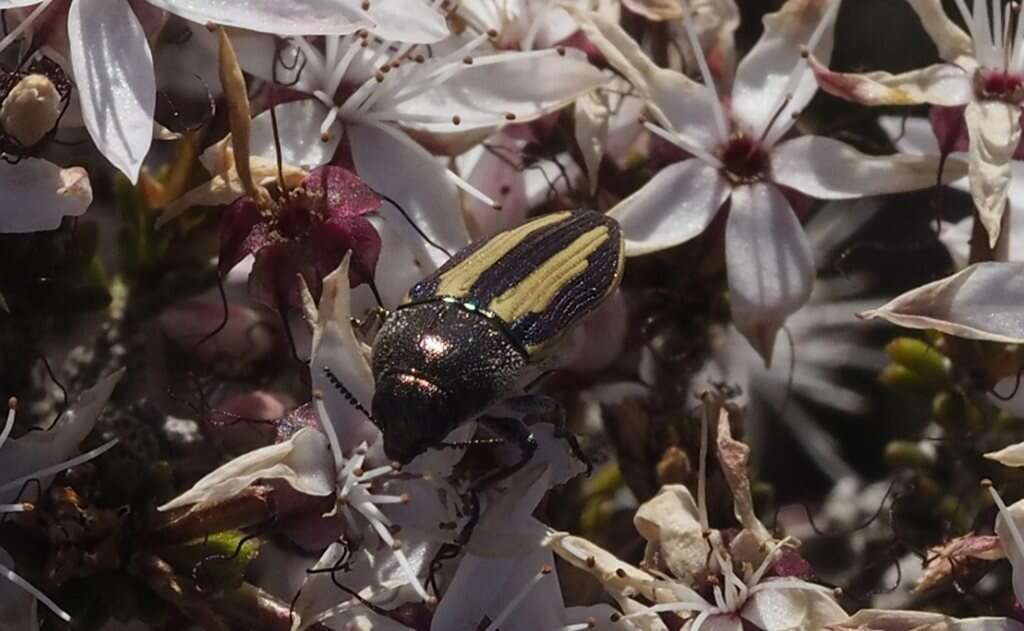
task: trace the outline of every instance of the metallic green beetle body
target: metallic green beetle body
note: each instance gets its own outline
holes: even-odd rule
[[[624,258],[622,231],[613,219],[595,212],[562,212],[543,216],[467,247],[411,289],[406,301],[385,321],[374,343],[372,365],[376,386],[371,412],[383,431],[385,453],[403,464],[444,438],[456,426],[477,416],[512,392],[526,368],[544,361],[579,320],[596,309],[620,282]]]

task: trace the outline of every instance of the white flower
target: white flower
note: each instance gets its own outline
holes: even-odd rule
[[[847,415],[864,414],[871,406],[866,396],[844,383],[842,373],[852,368],[876,375],[885,365],[885,356],[880,350],[865,347],[864,325],[853,315],[870,307],[873,302],[852,297],[864,291],[867,280],[853,276],[818,279],[809,302],[789,318],[786,325],[786,338],[775,347],[771,364],[767,367],[734,326],[715,327],[711,331],[711,357],[693,381],[697,388],[706,389],[710,384],[723,383],[739,385],[740,395],[736,402],[746,408],[747,435],[756,450],[772,436],[778,422],[788,429],[787,438],[796,442],[819,468],[835,482],[845,478],[856,478],[856,473],[844,460],[834,438],[822,426],[815,411],[815,405]],[[872,200],[828,202],[804,227],[821,275],[839,252],[881,207]]]
[[[123,373],[123,369],[103,378],[82,394],[53,427],[32,431],[15,440],[9,438],[15,419],[16,399],[9,400],[7,419],[0,429],[0,515],[28,510],[31,506],[19,501],[23,485],[30,480],[38,480],[40,491],[45,492],[54,476],[60,472],[98,457],[116,445],[117,438],[85,453],[72,457],[79,444],[91,431],[98,416]],[[34,599],[38,599],[56,615],[67,623],[72,618],[52,600],[13,571],[13,563],[7,552],[0,548],[0,576],[30,595],[31,599],[26,601],[18,594],[0,584],[0,628],[10,623],[11,629],[38,628]]]
[[[604,75],[588,63],[580,51],[554,50],[476,54],[488,41],[487,33],[466,41],[444,43],[430,48],[369,37],[326,37],[321,45],[307,38],[293,38],[279,55],[269,40],[238,45],[243,68],[264,79],[275,80],[313,97],[276,106],[283,159],[288,163],[310,168],[330,161],[346,135],[356,173],[374,189],[398,202],[422,231],[448,251],[456,251],[469,241],[458,210],[457,186],[488,203],[495,203],[444,166],[408,134],[427,137],[473,131],[486,136],[491,129],[511,121],[528,121],[560,108],[604,81]],[[448,255],[427,243],[390,203],[380,211],[416,251],[418,258],[440,264]],[[276,152],[269,111],[253,119],[252,154],[273,160]]]
[[[142,5],[135,10],[127,0],[72,0],[68,8],[66,33],[58,33],[54,39],[68,49],[54,52],[58,57],[68,56],[85,126],[100,152],[134,183],[137,179],[153,138],[156,87],[151,49],[147,37],[160,28],[160,15],[153,8]],[[292,0],[269,2],[224,3],[187,0],[155,0],[151,4],[203,24],[210,22],[257,30],[287,34],[348,33],[375,23],[358,0]],[[52,0],[0,0],[0,9],[36,6],[0,43],[0,51],[20,36],[50,4]],[[423,9],[435,14],[435,23],[441,17],[424,5]],[[390,6],[393,12],[395,2],[381,2]]]
[[[717,423],[716,451],[724,475],[733,494],[734,512],[743,529],[727,544],[721,532],[709,528],[704,491],[706,484],[704,459],[708,445],[702,441],[698,504],[684,485],[669,485],[640,507],[633,521],[637,529],[648,542],[640,569],[625,563],[585,539],[562,533],[551,533],[546,543],[563,559],[596,577],[624,611],[614,619],[635,621],[640,628],[661,630],[667,628],[655,615],[672,612],[684,620],[684,631],[742,631],[747,623],[764,631],[795,631],[818,629],[846,618],[831,589],[793,577],[766,577],[791,540],[775,541],[754,513],[747,470],[750,448],[730,436],[730,423],[739,421],[715,394],[709,393],[704,396],[704,422],[701,435],[706,438],[709,423]],[[699,587],[705,587],[711,598],[702,595]],[[638,596],[653,604],[641,604]]]
[[[994,248],[999,240],[1002,214],[1006,208],[1012,176],[1010,165],[1021,138],[1020,120],[1024,93],[1024,26],[1019,10],[1014,21],[1013,5],[996,0],[976,0],[970,8],[964,0],[956,0],[956,8],[969,29],[966,33],[944,13],[941,0],[907,0],[938,48],[942,63],[898,75],[881,72],[862,74],[833,73],[816,62],[814,67],[824,90],[843,98],[868,105],[907,105],[925,103],[941,106],[965,106],[962,123],[959,109],[942,114],[964,124],[970,141],[969,156],[970,190],[980,218],[989,235],[989,245]]]
[[[705,81],[704,86],[677,72],[655,66],[621,28],[592,14],[581,17],[586,34],[647,99],[659,125],[648,123],[648,130],[695,157],[668,166],[610,212],[623,226],[629,254],[638,255],[674,246],[698,236],[728,203],[725,252],[733,318],[737,327],[766,361],[770,360],[778,331],[788,317],[808,301],[814,281],[814,263],[805,236],[782,187],[819,199],[844,199],[918,189],[933,184],[939,158],[912,156],[868,156],[832,138],[808,136],[782,140],[817,89],[812,72],[800,54],[804,47],[827,59],[831,55],[833,23],[839,2],[822,0],[789,0],[779,12],[765,16],[765,33],[737,68],[728,109],[723,106],[693,30],[683,15]],[[958,170],[955,161],[946,170],[951,176]]]

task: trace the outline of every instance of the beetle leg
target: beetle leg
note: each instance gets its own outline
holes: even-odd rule
[[[520,396],[507,398],[495,407],[499,414],[503,411],[521,418],[532,413],[546,417],[554,413],[555,436],[566,441],[573,455],[586,466],[586,473],[589,478],[593,468],[593,462],[583,451],[576,436],[567,428],[567,416],[564,406],[555,398],[537,394],[529,394]]]
[[[517,472],[532,458],[538,447],[537,440],[527,426],[517,419],[513,418],[485,418],[480,421],[501,437],[517,445],[521,453],[521,458],[511,465],[499,469],[481,478],[472,484],[468,492],[469,510],[469,518],[456,540],[457,545],[464,545],[470,540],[472,533],[480,519],[480,511],[479,494],[492,486]]]

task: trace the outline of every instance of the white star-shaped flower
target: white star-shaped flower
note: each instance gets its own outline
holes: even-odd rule
[[[835,0],[790,0],[778,12],[765,16],[765,33],[739,64],[729,95],[719,95],[695,33],[684,10],[684,20],[705,81],[702,85],[677,72],[655,66],[620,27],[594,14],[579,13],[583,29],[616,68],[646,97],[659,124],[647,123],[648,130],[694,157],[666,166],[645,185],[611,211],[624,227],[628,254],[637,255],[672,247],[700,235],[723,208],[729,208],[724,240],[733,322],[768,363],[778,331],[788,316],[805,304],[814,284],[814,264],[808,242],[786,195],[787,188],[817,199],[845,199],[919,189],[934,184],[939,162],[937,156],[868,156],[837,140],[816,135],[784,139],[818,88],[802,51],[811,50],[824,59],[830,58],[834,20],[840,3]],[[958,174],[959,163],[949,163],[946,176]]]

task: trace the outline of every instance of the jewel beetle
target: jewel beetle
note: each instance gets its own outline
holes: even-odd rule
[[[440,442],[460,424],[476,418],[517,391],[527,377],[541,372],[554,356],[561,342],[585,316],[594,311],[619,286],[624,263],[623,231],[613,218],[594,211],[565,211],[542,216],[468,246],[410,289],[403,303],[386,316],[373,344],[371,366],[376,384],[371,409],[372,419],[381,428],[385,455],[403,465]],[[522,422],[484,419],[489,427],[522,446],[526,462],[537,444]],[[578,445],[569,441],[579,456]]]

